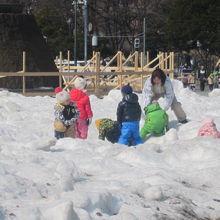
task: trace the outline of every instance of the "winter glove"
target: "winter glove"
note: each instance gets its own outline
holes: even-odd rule
[[[92,118],[93,117],[87,119],[87,125],[90,126],[92,122]]]
[[[65,132],[66,131],[66,127],[64,125],[61,121],[55,120],[54,125],[55,130],[59,132]]]
[[[143,112],[145,116],[146,115],[147,115],[148,112],[147,111],[148,107],[145,107]]]

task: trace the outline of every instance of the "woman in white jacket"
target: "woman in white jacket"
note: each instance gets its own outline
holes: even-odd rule
[[[153,100],[158,100],[159,98],[164,97],[165,99],[165,103],[164,110],[167,111],[171,106],[171,108],[174,112],[177,118],[180,123],[187,123],[186,116],[185,112],[183,110],[180,102],[178,102],[175,96],[172,84],[170,78],[166,76],[166,75],[161,69],[157,69],[152,72],[152,76],[146,80],[143,90],[144,108],[151,104]]]

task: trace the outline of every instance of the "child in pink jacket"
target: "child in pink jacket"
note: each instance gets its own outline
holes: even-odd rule
[[[89,96],[85,93],[85,91],[87,84],[86,80],[81,77],[77,77],[74,83],[75,88],[70,91],[70,100],[76,103],[77,107],[78,108],[80,112],[80,116],[76,123],[76,136],[77,138],[86,139],[88,135],[88,126],[92,123],[92,119],[93,115],[91,108]]]
[[[208,119],[204,119],[202,122],[202,126],[199,128],[198,135],[199,136],[211,136],[215,138],[220,138],[220,133],[217,129],[213,119],[211,118],[206,118]]]

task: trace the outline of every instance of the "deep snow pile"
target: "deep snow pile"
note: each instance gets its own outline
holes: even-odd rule
[[[97,131],[93,123],[90,129],[90,134],[88,140],[64,139],[57,141],[53,138],[53,107],[55,99],[47,97],[25,97],[5,91],[0,91],[0,220],[14,219],[27,220],[90,220],[94,219],[129,220],[178,219],[215,219],[220,218],[220,140],[209,137],[196,137],[201,118],[209,116],[214,117],[219,130],[220,128],[220,95],[207,97],[197,95],[187,89],[183,89],[179,82],[173,81],[177,97],[181,101],[190,121],[188,124],[179,126],[173,113],[169,110],[171,128],[165,136],[158,138],[151,138],[146,143],[135,148],[130,148],[117,144],[113,145],[97,139]],[[121,98],[120,91],[113,91],[102,100],[91,95],[91,101],[94,113],[94,119],[105,117],[115,119],[117,104]]]

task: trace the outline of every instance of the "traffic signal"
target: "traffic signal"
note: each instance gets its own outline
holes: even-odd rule
[[[139,49],[140,45],[140,38],[135,38],[134,41],[134,49]]]

